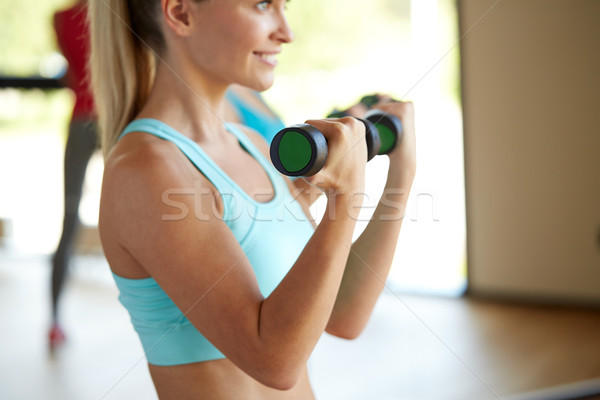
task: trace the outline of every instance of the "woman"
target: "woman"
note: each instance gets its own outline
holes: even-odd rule
[[[298,191],[292,182],[277,173],[267,160],[268,146],[257,133],[223,121],[226,88],[235,83],[261,92],[272,85],[277,53],[294,38],[284,16],[285,1],[229,0],[90,0],[92,82],[106,156],[99,225],[103,248],[121,294],[119,298],[128,310],[144,347],[153,381],[160,398],[245,399],[313,399],[306,368],[306,361],[323,332],[354,339],[365,325],[382,288],[391,263],[415,169],[415,148],[413,112],[411,103],[382,104],[378,106],[402,118],[405,128],[404,139],[391,155],[386,194],[362,236],[352,245],[351,239],[362,200],[366,154],[363,124],[352,118],[307,121],[325,133],[331,151],[324,169],[308,181],[322,189],[327,197],[327,212],[319,226],[313,227],[307,210],[311,198]]]

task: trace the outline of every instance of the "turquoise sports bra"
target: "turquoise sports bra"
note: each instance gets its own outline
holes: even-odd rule
[[[150,119],[139,119],[130,123],[121,136],[133,131],[147,132],[175,144],[199,170],[211,181],[223,198],[224,208],[223,220],[231,230],[252,265],[262,294],[266,298],[281,281],[293,265],[315,230],[307,218],[298,202],[294,200],[284,179],[245,135],[233,125],[226,124],[227,130],[236,136],[241,146],[256,159],[266,171],[275,191],[274,199],[265,203],[257,202],[248,195],[215,164],[199,145],[161,121]],[[127,279],[113,274],[117,286],[120,292],[119,300],[128,311],[133,325],[141,340],[148,362],[155,365],[177,365],[226,358],[223,354],[215,347],[194,327],[152,277],[141,279]],[[199,260],[200,269],[203,263]]]

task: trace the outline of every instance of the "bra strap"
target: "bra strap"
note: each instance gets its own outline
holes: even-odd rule
[[[178,132],[168,125],[158,120],[147,118],[132,121],[124,130],[119,139],[128,133],[138,131],[145,132],[174,143],[196,167],[216,188],[223,198],[225,209],[223,218],[227,221],[229,208],[226,200],[232,197],[237,197],[237,192],[234,188],[231,180],[223,171],[216,167],[214,163],[199,145],[184,135]]]

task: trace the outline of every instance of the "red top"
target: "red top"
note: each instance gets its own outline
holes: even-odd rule
[[[54,16],[54,28],[56,33],[58,44],[69,65],[67,73],[67,82],[70,88],[75,92],[76,100],[73,112],[73,118],[79,117],[86,118],[93,116],[94,110],[93,99],[89,86],[89,81],[87,71],[87,63],[90,45],[88,27],[86,19],[86,7],[85,2],[79,2],[68,9],[57,12]]]

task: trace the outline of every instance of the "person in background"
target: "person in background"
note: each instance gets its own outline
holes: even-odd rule
[[[93,98],[89,88],[87,76],[87,64],[89,52],[89,35],[87,25],[86,1],[81,0],[64,10],[55,13],[53,23],[59,48],[68,62],[68,69],[64,78],[65,85],[72,90],[75,96],[75,101],[68,129],[68,134],[64,156],[64,214],[62,234],[57,248],[52,258],[51,289],[51,325],[48,338],[50,347],[53,348],[65,341],[65,335],[59,321],[59,301],[66,277],[73,244],[79,223],[78,213],[85,173],[90,158],[98,146],[96,121]]]

